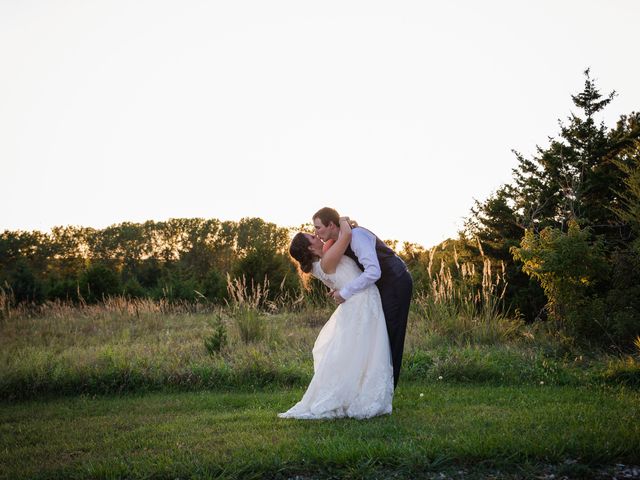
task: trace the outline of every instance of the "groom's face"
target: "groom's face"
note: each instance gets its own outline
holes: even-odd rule
[[[326,241],[331,238],[333,238],[333,234],[336,229],[335,225],[331,222],[325,226],[319,218],[314,218],[314,226],[316,234],[322,241]]]

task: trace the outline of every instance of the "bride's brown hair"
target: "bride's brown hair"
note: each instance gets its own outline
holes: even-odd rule
[[[305,273],[310,273],[312,268],[313,261],[317,258],[309,249],[310,243],[304,233],[300,232],[295,235],[290,245],[289,252],[290,254],[300,265],[301,270]]]

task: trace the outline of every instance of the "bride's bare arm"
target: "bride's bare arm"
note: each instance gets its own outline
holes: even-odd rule
[[[340,230],[338,238],[334,244],[323,254],[321,261],[321,268],[326,273],[334,273],[340,260],[350,243],[351,239],[351,229],[350,222],[348,217],[341,217],[339,222]]]

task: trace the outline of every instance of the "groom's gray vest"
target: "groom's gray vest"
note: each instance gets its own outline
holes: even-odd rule
[[[402,275],[407,272],[407,268],[402,259],[395,254],[395,252],[369,230],[365,229],[375,237],[376,241],[375,247],[378,260],[381,270],[381,278],[375,283],[381,289],[385,283]],[[344,254],[355,261],[360,269],[364,271],[364,267],[359,261],[357,257],[349,245]],[[364,227],[355,227],[359,229]]]

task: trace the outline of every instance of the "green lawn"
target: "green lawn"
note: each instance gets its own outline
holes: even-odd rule
[[[79,308],[52,305],[41,316],[13,317],[0,321],[0,478],[228,478],[264,478],[310,480],[329,478],[441,478],[497,478],[604,477],[617,463],[640,465],[640,364],[637,354],[615,356],[605,352],[576,349],[534,326],[495,321],[470,327],[457,317],[427,320],[414,311],[410,317],[402,376],[391,416],[364,421],[346,420],[307,422],[277,419],[276,414],[291,407],[300,397],[313,372],[311,350],[318,331],[331,312],[319,309],[256,316],[262,336],[246,342],[241,339],[239,318],[229,309],[221,313],[228,343],[218,351],[208,352],[204,342],[214,334],[215,313],[161,313],[150,303],[145,310],[130,312],[131,302]],[[468,338],[457,335],[463,331],[476,332]]]
[[[640,463],[640,395],[636,389],[557,386],[486,386],[445,383],[400,383],[394,402],[393,415],[369,420],[298,421],[277,419],[276,414],[292,405],[302,394],[303,389],[285,390],[129,394],[125,396],[86,396],[0,403],[0,477],[5,478],[291,478],[429,478],[439,472],[466,471],[465,479],[491,469],[516,476],[539,474],[544,465],[555,465],[581,477],[602,464]]]

